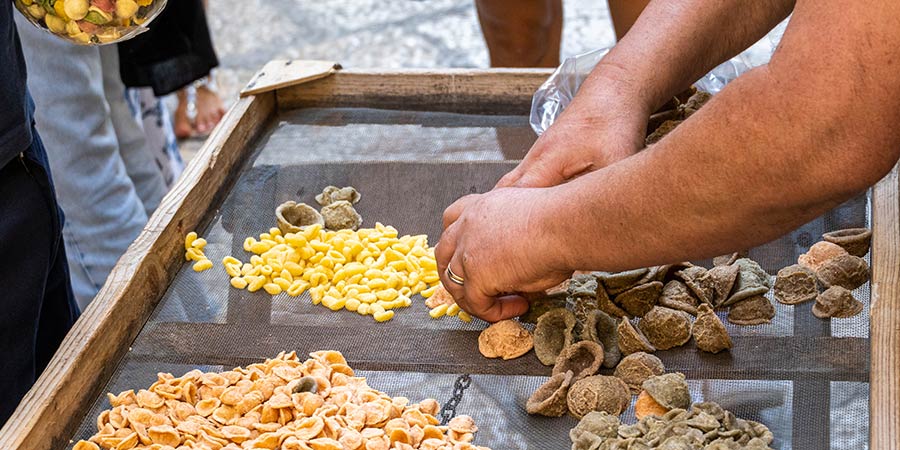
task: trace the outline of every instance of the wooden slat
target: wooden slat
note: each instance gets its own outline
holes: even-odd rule
[[[257,137],[275,110],[273,94],[241,99],[231,108],[170,193],[165,198],[140,235],[121,258],[104,286],[64,340],[51,362],[0,432],[0,449],[40,450],[64,447],[81,418],[82,412],[87,410],[159,300],[183,260],[183,237],[189,231],[196,228],[221,198],[249,149],[248,144]]]
[[[340,65],[332,61],[308,60],[273,60],[268,63],[257,73],[240,93],[241,97],[259,94],[277,89],[299,84],[329,76],[339,69]]]
[[[288,349],[302,353],[326,348],[341,351],[354,368],[361,370],[382,370],[439,373],[467,373],[548,376],[551,368],[542,365],[533,355],[508,361],[484,358],[476,350],[479,331],[420,329],[384,326],[374,335],[370,329],[324,327],[301,324],[295,326],[194,323],[151,323],[134,345],[131,356],[175,363],[237,365],[257,362]],[[712,354],[700,352],[692,345],[657,353],[669,371],[681,371],[690,379],[804,380],[868,381],[867,339],[861,338],[734,336],[735,351]],[[441,342],[426,352],[422,352],[422,344],[429,342]]]
[[[363,107],[414,110],[446,111],[468,113],[507,114],[528,114],[533,94],[552,72],[548,69],[444,69],[439,71],[431,70],[366,71],[342,70],[326,78],[280,89],[277,93],[279,107],[289,108],[308,107]]]
[[[871,257],[872,265],[872,289],[870,311],[871,367],[870,416],[870,444],[872,450],[900,450],[900,204],[898,166],[891,173],[877,184],[872,194],[873,245]]]

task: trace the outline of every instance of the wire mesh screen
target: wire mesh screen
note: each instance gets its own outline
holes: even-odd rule
[[[159,371],[179,375],[195,368],[217,371],[260,361],[286,349],[304,353],[325,349],[340,350],[374,388],[417,401],[428,397],[447,402],[460,375],[472,375],[456,412],[474,417],[480,429],[475,443],[498,449],[552,449],[569,447],[568,433],[576,419],[527,416],[524,402],[551,372],[531,354],[509,361],[482,358],[477,349],[477,336],[486,324],[477,320],[469,325],[454,319],[431,320],[420,297],[385,324],[346,310],[335,312],[312,304],[308,294],[296,298],[232,289],[222,268],[196,273],[185,263],[108,383],[105,390],[113,393],[150,386]],[[358,109],[303,109],[281,113],[266,133],[220,207],[211,214],[201,235],[207,238],[206,255],[215,262],[230,254],[246,261],[243,240],[274,227],[274,207],[288,199],[314,204],[314,197],[325,185],[354,186],[363,194],[358,207],[366,228],[378,222],[395,226],[402,234],[427,234],[432,246],[440,235],[442,210],[460,195],[486,191],[521,158],[535,139],[524,116],[499,116]],[[695,401],[714,400],[740,417],[764,422],[774,432],[776,449],[820,450],[868,447],[868,284],[853,293],[867,308],[854,318],[825,321],[813,317],[810,303],[792,307],[775,302],[777,314],[771,323],[758,326],[736,326],[724,321],[735,342],[734,350],[714,355],[700,352],[691,345],[657,353],[669,370],[687,374]],[[780,239],[749,252],[770,275],[795,262],[826,231],[868,225],[868,199],[862,195]],[[96,430],[95,418],[109,403],[102,395],[87,413],[74,439],[87,438]],[[626,422],[634,421],[633,407],[623,415]]]

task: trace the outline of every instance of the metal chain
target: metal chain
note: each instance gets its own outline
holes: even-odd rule
[[[465,390],[470,387],[472,381],[469,374],[465,374],[460,376],[455,380],[453,392],[451,397],[443,406],[439,412],[439,415],[441,419],[441,425],[447,425],[450,420],[456,416],[456,409],[461,401]]]

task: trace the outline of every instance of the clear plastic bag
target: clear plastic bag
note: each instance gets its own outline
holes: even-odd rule
[[[151,21],[165,8],[166,0],[13,0],[17,10],[35,26],[68,41],[82,45],[101,45],[121,42],[144,32]]]
[[[567,58],[540,87],[533,96],[532,106],[530,116],[530,123],[535,132],[539,135],[551,125],[571,101],[586,78],[603,57],[610,51],[608,47]]]
[[[582,83],[601,59],[609,52],[610,48],[604,48],[567,58],[541,86],[534,94],[530,116],[530,126],[539,135],[552,125],[576,94]],[[696,82],[695,86],[700,90],[715,94],[731,81],[754,67],[766,64],[780,41],[787,23],[783,21],[764,38],[740,54],[718,66]]]

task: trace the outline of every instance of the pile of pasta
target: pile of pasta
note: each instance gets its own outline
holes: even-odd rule
[[[400,236],[396,228],[378,223],[371,229],[328,231],[318,224],[307,226],[301,232],[284,234],[276,227],[256,238],[250,236],[244,242],[243,249],[252,254],[246,263],[232,256],[226,256],[222,262],[233,287],[254,292],[262,290],[271,295],[286,294],[295,298],[308,291],[313,303],[335,311],[343,309],[371,316],[376,322],[386,322],[394,317],[394,309],[409,307],[415,294],[431,295],[440,283],[433,248],[429,247],[426,235],[408,235]],[[205,241],[192,232],[185,239],[186,259],[195,260],[194,271],[201,271],[212,267],[202,252]]]
[[[457,416],[442,427],[435,416],[439,409],[438,403],[431,398],[412,405],[406,397],[392,397],[368,386],[364,377],[356,377],[341,353],[332,350],[310,353],[311,359],[300,361],[295,352],[282,353],[273,359],[220,373],[209,373],[193,370],[178,378],[166,373],[158,373],[158,380],[147,389],[125,391],[117,395],[108,394],[112,408],[104,411],[97,418],[98,432],[87,441],[78,441],[73,450],[117,449],[170,450],[206,449],[215,450],[269,449],[294,450],[410,450],[476,450],[487,449],[471,444],[478,429],[470,416]]]

